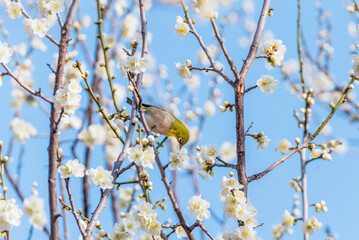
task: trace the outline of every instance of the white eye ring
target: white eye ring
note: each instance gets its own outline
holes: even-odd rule
[[[181,144],[183,140],[183,138],[181,137],[179,137],[178,140]]]

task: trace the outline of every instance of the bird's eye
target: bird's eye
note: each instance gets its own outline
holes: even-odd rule
[[[181,143],[182,145],[183,138],[181,137],[178,138],[179,143]]]

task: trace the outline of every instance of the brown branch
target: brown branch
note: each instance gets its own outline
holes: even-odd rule
[[[45,34],[45,37],[49,39],[52,42],[59,47],[60,47],[60,44],[55,38],[48,34]],[[21,8],[22,13],[26,18],[31,19],[30,15],[26,12],[24,8]],[[16,0],[16,2],[21,2],[18,0]]]
[[[245,93],[246,93],[258,87],[259,86],[255,85],[251,87],[250,87],[246,89],[245,88]]]
[[[250,48],[249,54],[245,60],[240,72],[240,81],[244,82],[251,65],[255,59],[256,55],[260,42],[264,28],[270,6],[271,0],[264,0],[262,9],[261,14],[259,19],[254,37],[251,45]],[[239,80],[235,83],[238,84]]]
[[[314,138],[312,137],[308,139],[304,143],[291,151],[283,157],[274,163],[269,167],[265,170],[261,172],[248,177],[248,182],[253,182],[251,181],[257,180],[261,178],[271,171],[286,160],[294,154],[302,149],[307,148],[309,144]]]
[[[1,64],[5,69],[6,70],[8,75],[12,77],[22,88],[31,94],[35,96],[37,96],[41,98],[50,103],[53,103],[53,101],[49,98],[45,96],[45,95],[41,93],[41,90],[37,91],[34,90],[25,84],[19,79],[15,76],[13,72],[8,68],[6,64],[2,63]]]
[[[48,179],[50,215],[51,235],[51,239],[55,240],[59,238],[57,203],[57,188],[56,184],[57,172],[57,160],[58,138],[58,127],[59,121],[61,114],[61,108],[55,108],[53,104],[51,106],[50,129],[50,138],[48,150],[49,156],[49,174]],[[66,60],[67,46],[68,46],[70,30],[75,14],[77,8],[79,4],[80,0],[74,0],[71,5],[65,21],[64,26],[61,30],[61,39],[59,47],[58,64],[56,72],[56,77],[55,82],[54,93],[60,88],[62,87],[62,80],[64,73],[64,67]]]
[[[215,239],[207,230],[204,226],[202,222],[200,221],[199,220],[198,225],[202,230],[211,240],[215,240]]]
[[[210,21],[214,30],[215,34],[215,38],[216,37],[221,48],[233,73],[235,77],[236,80],[239,80],[240,78],[239,73],[233,61],[228,52],[220,35],[219,31],[215,22],[213,18],[211,18]]]
[[[216,69],[214,60],[213,59],[210,55],[207,48],[204,43],[201,36],[200,36],[196,30],[192,21],[189,16],[188,11],[187,12],[188,7],[185,5],[184,0],[181,0],[181,2],[183,9],[184,10],[187,22],[189,25],[191,29],[191,33],[196,37],[201,47],[205,53],[211,65],[216,71],[219,75],[223,77],[231,86],[234,86],[234,82],[223,72],[223,70]]]
[[[82,236],[83,238],[86,234],[85,231],[82,229],[80,219],[76,209],[75,206],[72,196],[71,191],[69,185],[69,178],[67,178],[63,180],[65,180],[66,188],[68,194],[71,207],[71,211],[74,216],[75,219]]]

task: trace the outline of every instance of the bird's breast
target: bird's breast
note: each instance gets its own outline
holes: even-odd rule
[[[174,121],[174,120],[173,116],[169,113],[161,109],[154,107],[149,107],[144,113],[145,118],[149,128],[154,132],[163,135],[168,136],[168,133],[171,126]]]

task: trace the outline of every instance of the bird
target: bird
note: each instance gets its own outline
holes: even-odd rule
[[[176,139],[179,144],[180,149],[189,141],[190,135],[188,128],[170,112],[162,108],[152,105],[146,104],[142,104],[142,108],[146,122],[148,126],[153,132],[158,133],[162,135],[176,138]],[[132,105],[132,100],[128,97],[126,103]]]

